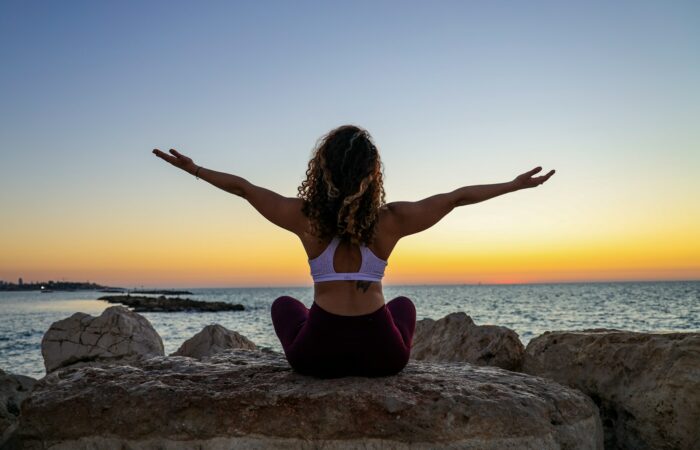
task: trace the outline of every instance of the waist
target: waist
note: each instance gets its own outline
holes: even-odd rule
[[[385,303],[375,310],[365,314],[355,315],[340,315],[328,311],[314,301],[311,306],[308,319],[311,324],[321,323],[324,327],[329,327],[341,326],[347,324],[357,325],[359,323],[370,323],[381,324],[387,319],[387,309]]]
[[[332,314],[347,316],[352,316],[365,315],[377,311],[380,307],[386,303],[383,293],[381,282],[345,281],[330,281],[314,284],[314,303],[328,312]]]

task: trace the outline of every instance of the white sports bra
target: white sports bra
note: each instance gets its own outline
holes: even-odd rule
[[[364,245],[360,245],[362,263],[358,272],[336,272],[333,266],[333,262],[335,251],[341,241],[336,235],[325,250],[318,257],[308,260],[310,266],[311,272],[310,272],[314,282],[341,280],[381,281],[383,277],[388,262],[377,257],[369,248]]]

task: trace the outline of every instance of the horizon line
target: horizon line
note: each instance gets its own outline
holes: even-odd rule
[[[672,282],[700,282],[700,279],[661,279],[657,280],[616,280],[576,281],[531,282],[513,283],[433,283],[408,284],[404,283],[398,284],[383,284],[383,287],[401,287],[412,286],[416,287],[427,286],[495,286],[518,285],[560,284],[593,284],[616,283],[649,283]],[[258,285],[254,286],[210,286],[190,287],[189,289],[222,289],[247,288],[313,288],[313,285]],[[187,289],[189,288],[186,287],[178,289]],[[158,288],[148,288],[152,290]]]
[[[404,287],[411,286],[415,287],[430,286],[497,286],[520,285],[578,284],[593,284],[616,283],[650,283],[673,282],[700,282],[700,279],[666,279],[650,280],[647,279],[643,280],[604,280],[582,281],[554,281],[546,282],[492,283],[412,283],[383,284],[382,287]],[[225,289],[284,288],[313,288],[313,284],[301,284],[299,285],[244,285],[222,286],[208,286],[188,287],[166,288],[149,286],[135,287],[132,289]]]
[[[595,284],[618,283],[659,283],[682,282],[700,282],[700,278],[696,279],[652,279],[630,280],[589,280],[567,281],[543,281],[521,282],[497,282],[441,283],[400,283],[382,284],[382,287],[424,287],[433,286],[437,287],[442,286],[501,286],[524,285],[543,285],[566,284]],[[313,284],[265,285],[233,285],[223,286],[219,285],[209,286],[191,286],[169,287],[155,286],[143,284],[132,285],[132,287],[126,287],[115,285],[104,285],[93,280],[77,281],[59,280],[58,283],[90,283],[99,285],[105,288],[112,288],[130,290],[159,290],[210,289],[264,289],[275,288],[279,289],[284,288],[314,288]],[[23,284],[35,284],[46,283],[46,281],[23,280]],[[8,282],[12,285],[17,283]]]

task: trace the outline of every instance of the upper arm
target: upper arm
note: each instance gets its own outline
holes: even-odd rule
[[[292,197],[285,197],[275,192],[248,182],[245,187],[243,197],[262,215],[273,224],[297,234],[302,233],[306,228],[307,221],[302,211],[303,199]]]
[[[426,230],[434,225],[455,208],[455,197],[453,193],[443,193],[431,196],[419,201],[411,202],[406,201],[392,202],[387,205],[387,229],[399,239],[404,236],[420,232]]]

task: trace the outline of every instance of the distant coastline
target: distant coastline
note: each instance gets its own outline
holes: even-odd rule
[[[13,283],[0,280],[0,291],[40,291],[44,290],[57,291],[97,290],[106,289],[122,289],[120,288],[114,288],[100,285],[96,283],[86,282],[58,281],[22,283]]]
[[[143,294],[168,294],[172,295],[189,294],[193,293],[187,290],[165,289],[129,289],[121,287],[107,286],[89,282],[57,281],[23,283],[11,283],[0,280],[0,291],[40,291],[45,292],[90,290],[108,293]]]

